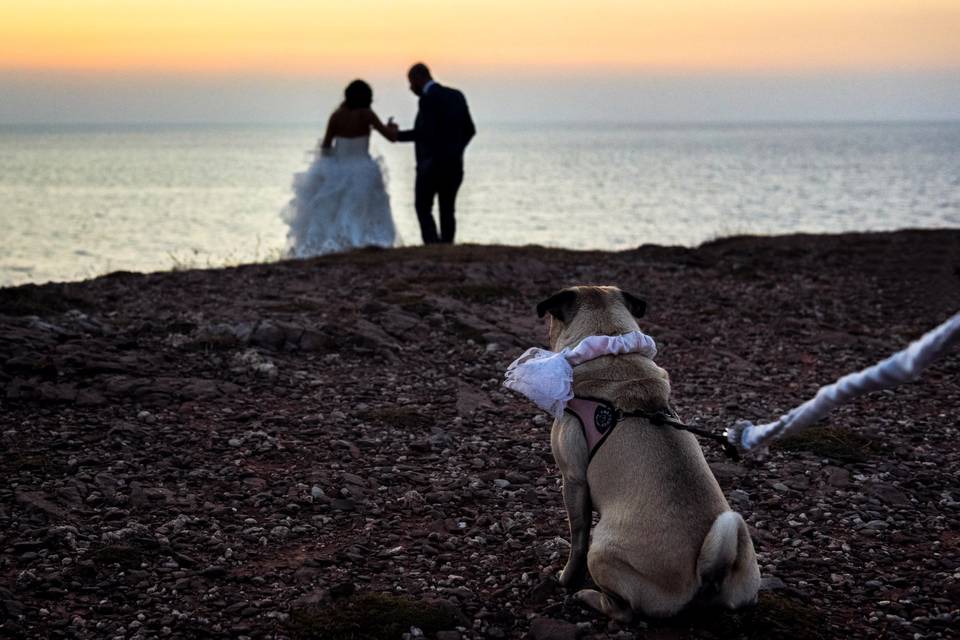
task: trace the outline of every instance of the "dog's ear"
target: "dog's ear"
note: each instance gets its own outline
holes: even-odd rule
[[[577,303],[577,295],[576,291],[570,290],[564,290],[555,294],[539,303],[536,308],[538,317],[542,318],[547,313],[549,313],[560,322],[569,323],[576,313]]]
[[[644,316],[646,309],[646,302],[627,292],[621,291],[623,297],[627,307],[630,312],[634,317],[639,318]]]

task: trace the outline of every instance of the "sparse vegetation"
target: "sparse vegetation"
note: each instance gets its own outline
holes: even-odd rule
[[[194,248],[187,252],[168,252],[172,271],[183,271],[197,269],[208,269],[234,267],[246,264],[265,264],[280,261],[287,257],[282,248],[262,249],[259,237],[256,246],[252,255],[245,255],[236,250],[219,255],[210,254],[198,248]]]
[[[878,442],[861,434],[843,428],[826,425],[812,427],[797,434],[786,437],[777,442],[774,446],[790,451],[807,451],[823,457],[845,462],[864,462],[878,452],[880,446]]]

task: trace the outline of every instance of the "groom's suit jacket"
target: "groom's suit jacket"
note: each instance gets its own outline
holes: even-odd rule
[[[398,141],[414,141],[417,166],[419,171],[426,171],[435,168],[449,168],[462,167],[464,150],[475,133],[475,128],[464,96],[460,91],[434,83],[420,98],[418,112],[413,129],[398,132]]]

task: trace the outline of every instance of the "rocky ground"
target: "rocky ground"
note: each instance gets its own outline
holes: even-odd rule
[[[624,628],[579,607],[554,581],[566,555],[566,524],[544,416],[499,386],[505,366],[521,351],[544,340],[533,306],[561,286],[579,283],[617,284],[649,302],[643,328],[657,339],[682,417],[705,428],[721,429],[737,418],[770,419],[811,395],[818,386],[884,357],[960,309],[960,232],[941,231],[819,237],[732,238],[691,250],[650,246],[619,254],[490,247],[417,248],[206,271],[109,275],[89,282],[0,289],[0,636],[51,638],[398,638],[402,637],[469,638],[945,638],[957,633],[960,595],[960,447],[956,413],[960,402],[960,353],[933,366],[919,383],[872,395],[840,410],[824,425],[777,447],[766,461],[727,462],[711,443],[702,444],[724,492],[750,525],[765,579],[759,605],[738,614],[699,609],[670,620],[645,620]]]

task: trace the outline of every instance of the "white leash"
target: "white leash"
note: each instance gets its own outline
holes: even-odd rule
[[[907,347],[875,365],[858,372],[846,375],[833,384],[820,388],[815,397],[793,409],[773,422],[757,425],[745,420],[739,421],[725,432],[730,443],[743,450],[763,452],[769,443],[787,433],[801,430],[815,423],[835,408],[865,393],[892,387],[915,380],[922,370],[960,341],[960,311],[947,321],[930,331]]]

